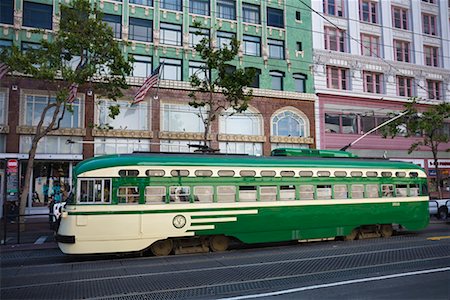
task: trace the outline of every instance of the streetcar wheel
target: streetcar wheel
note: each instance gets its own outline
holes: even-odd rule
[[[357,229],[353,229],[350,234],[346,235],[344,238],[345,241],[351,241],[356,239],[358,235],[359,231]]]
[[[447,219],[448,215],[448,208],[446,206],[442,206],[438,209],[438,213],[437,215],[440,220],[444,220]]]
[[[215,252],[227,250],[229,245],[229,241],[228,237],[222,235],[218,235],[210,238],[210,249]]]
[[[381,232],[381,236],[387,238],[392,236],[393,232],[393,228],[391,224],[383,224],[385,225],[381,225],[380,232]]]
[[[150,249],[153,255],[158,256],[164,256],[168,255],[172,252],[173,248],[173,241],[169,239],[164,239],[166,240],[161,240],[157,241],[151,245]]]

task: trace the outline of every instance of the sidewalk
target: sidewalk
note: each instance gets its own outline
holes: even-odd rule
[[[20,224],[17,223],[17,219],[12,222],[6,222],[3,218],[0,223],[0,251],[5,252],[21,250],[46,249],[57,247],[54,237],[54,232],[50,227],[48,216],[26,216],[24,223],[25,223],[24,230],[20,232]]]

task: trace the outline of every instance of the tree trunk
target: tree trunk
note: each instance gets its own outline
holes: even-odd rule
[[[432,146],[432,151],[434,162],[434,168],[436,172],[436,179],[435,186],[438,193],[439,200],[443,198],[443,196],[440,184],[440,180],[441,176],[440,175],[438,165],[438,159],[437,154],[438,150],[437,147]]]

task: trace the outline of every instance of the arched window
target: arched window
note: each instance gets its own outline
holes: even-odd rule
[[[305,136],[305,120],[299,115],[289,110],[285,110],[278,113],[272,119],[272,135],[277,136],[282,136],[301,137]]]

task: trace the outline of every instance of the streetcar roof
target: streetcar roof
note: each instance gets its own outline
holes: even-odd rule
[[[275,168],[279,167],[306,168],[320,167],[327,168],[345,168],[356,169],[360,168],[365,169],[373,168],[380,169],[384,168],[389,169],[406,169],[411,170],[415,169],[422,170],[421,167],[411,163],[399,161],[391,161],[383,159],[347,158],[300,157],[296,156],[269,156],[225,155],[195,154],[188,153],[135,153],[131,154],[124,154],[108,155],[91,158],[78,163],[74,170],[74,175],[76,176],[85,172],[106,168],[124,166],[147,166],[151,167],[158,166],[208,166],[215,167],[219,166],[234,167],[270,167]]]

